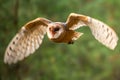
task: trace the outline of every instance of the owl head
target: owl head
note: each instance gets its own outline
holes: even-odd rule
[[[49,39],[56,39],[63,35],[65,32],[65,25],[60,23],[61,22],[53,22],[55,23],[50,23],[48,26],[47,30],[47,34]]]

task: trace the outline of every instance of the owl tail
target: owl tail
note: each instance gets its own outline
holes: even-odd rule
[[[71,44],[81,36],[84,34],[82,33],[71,30],[70,30],[69,31],[68,30],[64,36],[64,38],[59,42],[62,43],[66,43]]]
[[[83,33],[74,31],[74,36],[72,38],[73,41],[77,40],[79,37],[83,35]]]

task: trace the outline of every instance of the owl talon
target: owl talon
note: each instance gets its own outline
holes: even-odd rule
[[[73,41],[69,41],[68,44],[74,44],[74,42]]]

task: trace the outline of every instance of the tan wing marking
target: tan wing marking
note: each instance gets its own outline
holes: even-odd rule
[[[86,25],[82,20],[86,21],[88,19],[82,15],[77,16],[79,15],[75,14],[76,13],[71,13],[68,18],[66,22],[67,28],[71,30],[74,30],[79,28],[83,26],[87,26]]]

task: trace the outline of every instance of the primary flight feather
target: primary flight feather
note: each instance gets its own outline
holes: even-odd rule
[[[80,37],[83,33],[77,32],[75,30],[83,26],[88,26],[90,29],[92,33],[95,38],[96,39],[101,43],[107,47],[113,50],[116,46],[117,44],[118,38],[114,30],[104,23],[96,19],[92,18],[88,16],[78,14],[74,13],[71,13],[68,17],[67,21],[63,23],[64,22],[53,22],[47,19],[43,18],[38,18],[29,22],[24,25],[12,40],[8,46],[5,52],[4,61],[4,62],[9,64],[16,63],[21,60],[22,60],[26,57],[35,52],[36,48],[37,50],[41,44],[45,34],[47,33],[49,39],[53,41],[53,42],[60,43],[66,43],[71,44]]]

